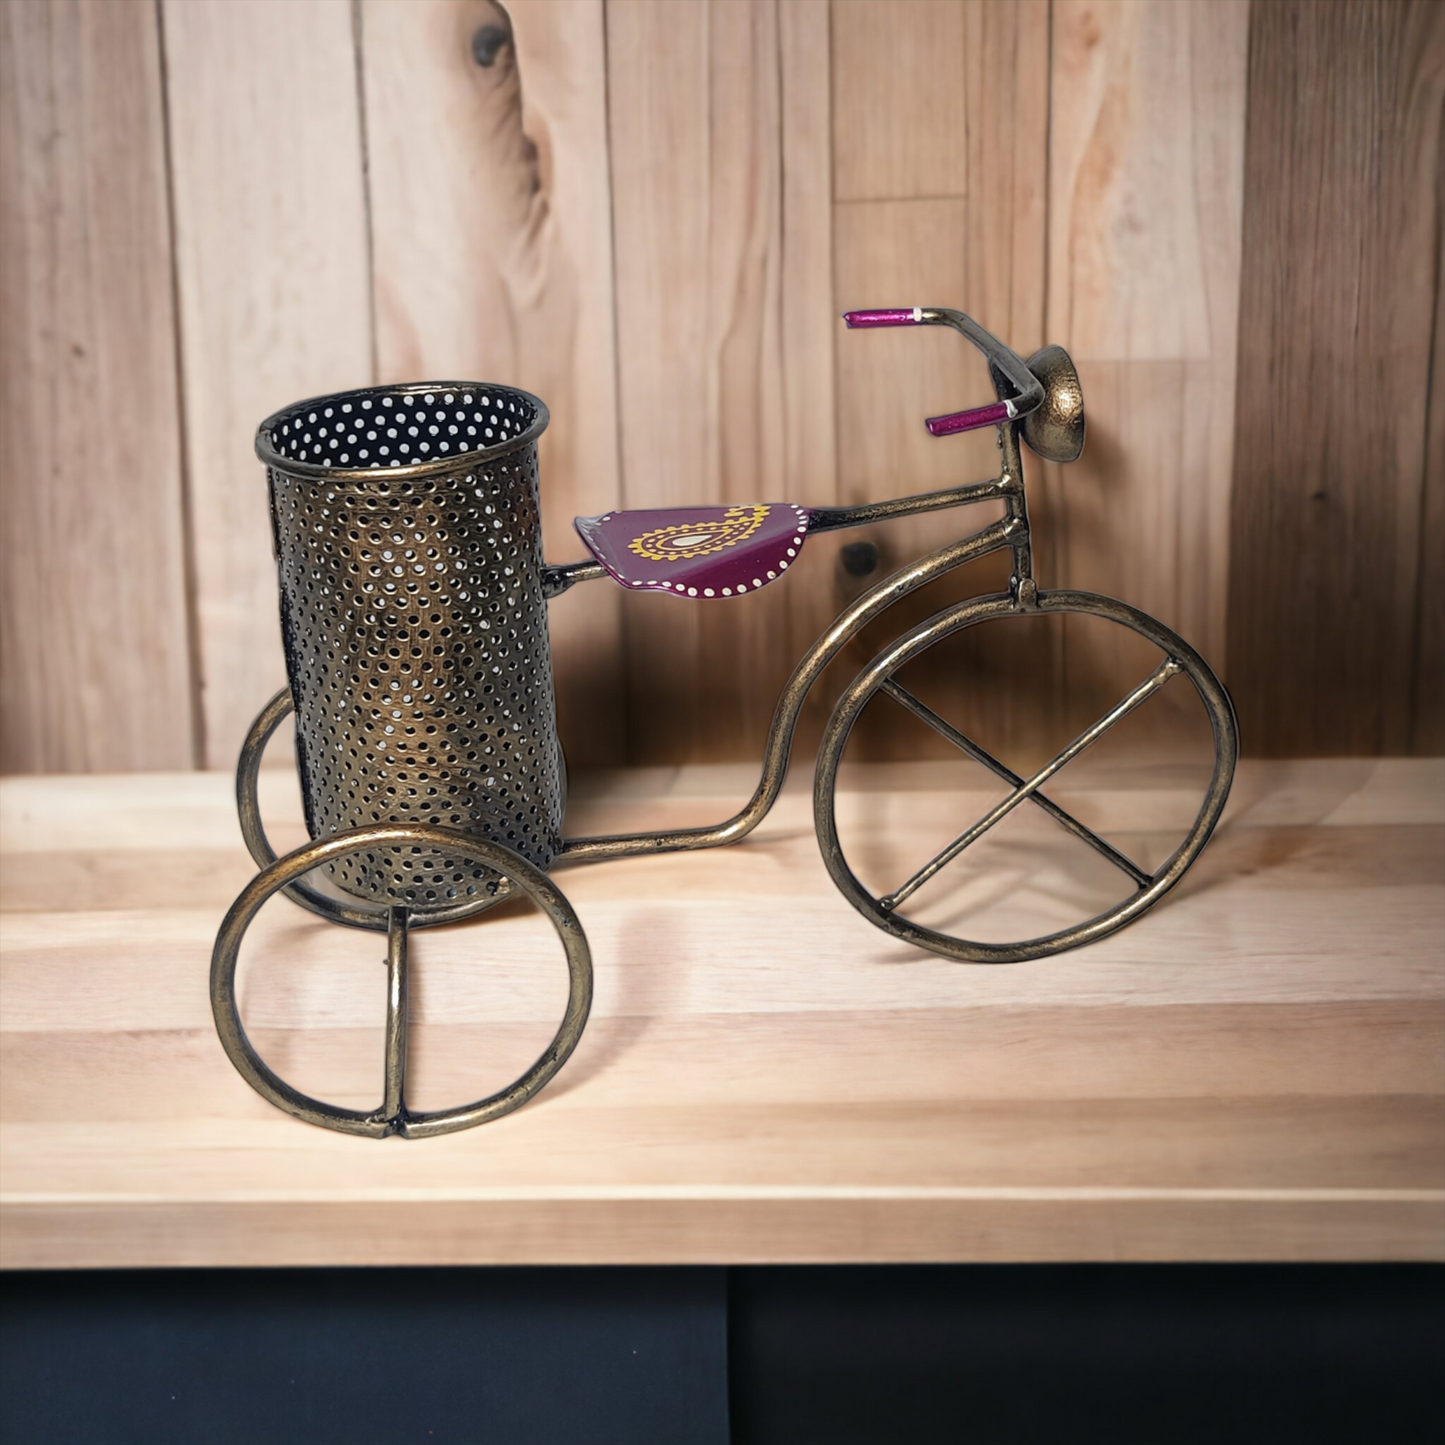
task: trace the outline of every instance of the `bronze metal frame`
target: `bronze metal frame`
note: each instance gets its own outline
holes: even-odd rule
[[[905,566],[854,600],[806,652],[781,692],[765,744],[759,783],[741,811],[712,826],[562,840],[553,866],[729,845],[746,837],[765,817],[780,794],[803,701],[825,669],[859,631],[897,601],[960,566],[1006,548],[1013,554],[1008,593],[956,603],[915,627],[879,654],[842,692],[826,728],[814,778],[815,823],[825,864],[845,899],[885,932],[946,957],[996,964],[1042,957],[1098,940],[1135,920],[1173,887],[1205,846],[1224,808],[1238,757],[1237,725],[1228,693],[1198,653],[1164,625],[1122,602],[1081,592],[1039,592],[1034,577],[1020,438],[1048,460],[1069,461],[1080,455],[1084,432],[1082,396],[1076,371],[1063,348],[1048,347],[1026,362],[962,313],[942,308],[917,308],[913,324],[950,325],[984,352],[999,399],[1011,412],[996,428],[1002,468],[993,479],[927,494],[847,508],[815,509],[809,531],[827,531],[987,500],[1003,501],[1004,518]],[[213,1008],[222,1042],[239,1071],[268,1099],[309,1122],[353,1133],[415,1137],[469,1127],[515,1109],[540,1088],[576,1046],[590,1001],[590,962],[580,924],[565,899],[536,867],[501,848],[452,829],[396,824],[337,832],[278,859],[266,837],[257,802],[257,777],[265,744],[292,708],[289,689],[282,689],[259,714],[242,746],[237,775],[238,810],[247,846],[262,871],[231,908],[217,940],[212,973]],[[404,1108],[406,935],[412,929],[470,918],[520,890],[550,916],[564,943],[572,984],[568,1010],[556,1037],[537,1065],[507,1090],[459,1109],[413,1115]],[[1060,613],[1088,614],[1128,627],[1161,648],[1166,659],[1136,688],[1032,777],[1022,778],[903,689],[894,675],[927,647],[966,627],[1001,617]],[[234,997],[234,969],[242,935],[261,904],[277,890],[328,921],[389,934],[389,996],[384,1103],[375,1113],[343,1110],[299,1094],[265,1067],[244,1036]],[[875,899],[852,873],[838,838],[834,807],[837,770],[852,728],[868,701],[885,693],[1010,785],[1010,794],[890,895]],[[987,944],[958,939],[912,922],[898,910],[911,894],[1025,800],[1029,800],[1130,877],[1136,891],[1116,907],[1071,928],[1015,944]],[[1215,765],[1195,820],[1180,846],[1160,867],[1149,873],[1046,796],[1043,784],[1177,674],[1190,679],[1213,727]],[[504,875],[496,895],[437,907],[407,909],[335,898],[305,881],[305,874],[329,859],[381,842],[444,847],[488,865]],[[545,568],[543,588],[548,597],[606,574],[591,560]]]
[[[231,906],[219,932],[213,953],[210,985],[213,1015],[222,1046],[241,1075],[270,1102],[308,1123],[369,1137],[424,1137],[468,1128],[511,1112],[531,1098],[563,1065],[579,1041],[591,1007],[592,977],[590,954],[581,923],[567,899],[539,869],[510,851],[455,829],[415,824],[386,824],[344,831],[307,844],[264,867]],[[242,936],[265,901],[310,871],[355,851],[401,845],[445,849],[505,873],[512,885],[550,918],[563,944],[569,975],[569,997],[564,1017],[551,1043],[529,1070],[507,1088],[463,1107],[431,1112],[409,1111],[404,1100],[407,1048],[409,909],[393,906],[384,910],[388,941],[388,1000],[384,1058],[384,1093],[381,1108],[368,1112],[344,1109],[304,1095],[278,1077],[259,1057],[246,1035],[236,999],[235,975]]]

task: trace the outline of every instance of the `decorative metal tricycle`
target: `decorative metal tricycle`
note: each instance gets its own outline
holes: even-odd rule
[[[1008,592],[950,605],[889,644],[841,693],[823,735],[813,790],[816,831],[827,869],[847,901],[886,933],[952,959],[995,964],[1037,958],[1100,939],[1138,918],[1176,884],[1206,844],[1225,804],[1237,758],[1237,728],[1228,694],[1200,655],[1166,626],[1122,602],[1084,592],[1039,590],[1034,580],[1020,441],[1051,462],[1076,460],[1084,443],[1080,380],[1066,352],[1051,345],[1026,362],[960,311],[918,307],[846,313],[849,327],[944,325],[963,333],[986,357],[998,400],[926,423],[933,436],[996,426],[1002,469],[992,480],[856,507],[811,508],[785,503],[620,512],[575,521],[592,557],[566,566],[542,562],[536,447],[549,415],[540,399],[511,387],[454,382],[369,388],[301,402],[261,424],[256,449],[268,472],[289,685],[260,712],[242,748],[237,782],[241,829],[260,871],[226,915],[214,948],[210,992],[219,1036],[236,1069],[269,1101],[304,1120],[346,1133],[419,1137],[467,1128],[515,1110],[551,1079],[577,1045],[591,1005],[591,962],[581,922],[547,874],[553,866],[731,844],[748,836],[778,799],[804,697],[845,644],[890,605],[960,565],[1007,547],[1013,559]],[[900,569],[849,604],[798,663],[775,708],[756,792],[739,814],[712,826],[610,837],[561,838],[566,770],[556,731],[545,603],[576,584],[609,576],[624,587],[688,599],[743,599],[783,576],[813,534],[991,499],[1003,502],[1003,519]],[[510,1087],[467,1106],[422,1113],[405,1106],[408,930],[469,918],[512,895],[526,895],[556,925],[569,967],[569,1001],[559,1030],[537,1062]],[[1138,686],[1029,778],[1019,776],[898,684],[899,669],[942,640],[985,620],[1049,614],[1084,614],[1135,632],[1162,651],[1163,659]],[[261,906],[277,890],[324,919],[389,935],[384,1102],[371,1112],[340,1108],[301,1094],[271,1071],[246,1039],[234,981],[242,937]],[[840,757],[863,707],[884,692],[1010,786],[1007,796],[886,896],[876,897],[856,878],[838,838],[834,797]],[[902,908],[913,893],[1025,800],[1118,867],[1133,885],[1123,901],[1079,925],[1015,944],[969,941],[911,921]],[[1148,872],[1040,791],[1047,780],[1179,673],[1193,683],[1213,728],[1214,766],[1192,827],[1164,863]],[[298,769],[311,842],[278,859],[267,841],[257,805],[257,775],[266,741],[294,707]]]

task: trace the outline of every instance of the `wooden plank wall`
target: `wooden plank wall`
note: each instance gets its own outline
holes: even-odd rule
[[[202,756],[210,767],[228,765],[259,705],[284,682],[265,485],[251,446],[256,423],[286,402],[371,381],[368,255],[350,5],[344,0],[292,5],[286,0],[162,0],[159,11],[165,53],[172,164],[187,475],[192,502],[191,535]]]
[[[153,6],[139,3],[89,4],[68,0],[61,4],[0,6],[0,332],[0,446],[5,478],[0,518],[0,622],[4,675],[0,696],[1,766],[10,771],[102,771],[193,766],[194,667],[189,654],[180,427],[160,49]]]
[[[819,4],[719,3],[656,6],[648,0],[614,0],[608,7],[608,67],[613,175],[619,394],[625,503],[630,507],[781,499],[824,504],[835,496],[830,254],[827,8]],[[830,609],[832,547],[804,553],[800,574],[743,606],[708,609],[657,597],[627,597],[630,759],[672,762],[757,753],[779,687]]]
[[[998,7],[981,0],[938,5],[912,0],[906,5],[833,6],[835,298],[840,309],[918,303],[957,306],[996,330],[1026,356],[1043,345],[1048,151],[1050,13],[1047,2]],[[837,333],[839,496],[846,503],[933,489],[998,473],[994,436],[983,431],[940,442],[928,435],[921,420],[991,394],[982,360],[951,331]],[[989,746],[1018,759],[1020,746],[1036,746],[1057,725],[1056,666],[1031,624],[1003,623],[978,630],[913,670],[910,687]],[[837,670],[845,681],[897,630],[898,620],[919,621],[947,600],[1006,587],[1008,568],[1002,554],[931,587],[870,628]],[[965,529],[959,516],[944,512],[869,530],[886,567],[933,549]],[[926,730],[879,704],[866,716],[858,747],[874,757],[907,757],[938,748]],[[1022,630],[1034,646],[1011,667],[1000,646]],[[1039,496],[1039,540],[1047,547],[1050,521]]]
[[[1047,337],[1066,346],[1080,368],[1091,430],[1084,458],[1050,478],[1057,522],[1055,576],[1061,584],[1120,596],[1173,626],[1222,671],[1228,670],[1225,631],[1239,277],[1248,7],[1237,0],[1198,0],[1173,6],[1058,0],[1054,7],[1049,217]],[[1099,711],[1129,676],[1130,653],[1102,629],[1070,639],[1066,690],[1086,689]]]
[[[554,413],[542,454],[547,555],[577,556],[572,514],[689,501],[860,501],[993,473],[988,435],[934,441],[919,420],[983,394],[987,377],[959,338],[940,332],[845,333],[836,312],[855,305],[961,305],[1023,352],[1057,340],[1078,360],[1091,420],[1083,462],[1031,470],[1040,578],[1122,596],[1174,625],[1220,667],[1238,697],[1247,748],[1276,754],[1445,750],[1445,439],[1440,278],[1443,22],[1425,0],[698,0],[22,0],[0,0],[0,190],[4,219],[0,432],[5,474],[0,769],[41,772],[230,765],[247,720],[283,678],[262,477],[250,449],[254,423],[279,404],[329,388],[428,375],[497,377],[538,391]],[[814,540],[788,582],[744,603],[693,607],[592,584],[561,598],[551,613],[562,730],[575,765],[752,757],[779,686],[808,639],[865,584],[840,566],[840,547],[866,536],[895,565],[977,520],[946,514]],[[1131,653],[1083,625],[1007,645],[985,628],[936,660],[920,683],[951,716],[1019,756],[1043,747],[1134,679]],[[874,756],[909,756],[930,741],[880,710],[859,741]],[[993,558],[901,609],[907,619],[1004,580]],[[893,617],[833,669],[849,674],[901,621]],[[1183,742],[1162,708],[1151,741]]]
[[[512,5],[510,16],[488,0],[371,0],[358,11],[368,158],[378,380],[436,377],[504,379],[544,397],[552,417],[540,447],[544,529],[551,558],[578,555],[571,517],[598,514],[619,506],[604,19],[598,0],[552,0]],[[624,718],[620,598],[615,588],[581,588],[552,604],[551,624],[560,717],[573,766],[621,761]],[[475,34],[516,32],[483,67],[471,53]]]
[[[1441,696],[1445,538],[1445,415],[1440,406],[1445,347],[1440,308],[1442,206],[1445,202],[1445,7],[1422,0],[1383,6],[1356,0],[1324,6],[1289,0],[1255,9],[1252,27],[1245,245],[1239,360],[1239,431],[1232,528],[1230,677],[1255,750],[1269,755],[1445,751],[1445,714]]]

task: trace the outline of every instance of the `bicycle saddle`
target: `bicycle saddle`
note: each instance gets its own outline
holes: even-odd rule
[[[792,503],[752,503],[730,506],[704,506],[611,512],[598,517],[575,517],[575,528],[596,561],[623,587],[701,600],[727,598],[747,594],[779,578],[799,555],[807,535],[809,516],[807,508]]]

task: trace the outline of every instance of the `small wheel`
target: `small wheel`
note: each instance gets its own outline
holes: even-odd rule
[[[264,868],[238,897],[224,919],[213,950],[210,991],[216,1029],[230,1061],[253,1088],[277,1107],[307,1122],[341,1132],[380,1138],[393,1133],[412,1138],[458,1131],[501,1117],[524,1104],[561,1068],[579,1041],[590,1010],[592,985],[590,953],[581,924],[567,899],[536,866],[506,849],[456,830],[434,825],[384,824],[344,831],[304,845]],[[274,1073],[259,1057],[247,1037],[240,1018],[235,989],[235,973],[243,935],[264,903],[311,869],[360,850],[402,845],[444,849],[504,873],[552,922],[562,942],[569,972],[569,1002],[555,1037],[531,1068],[510,1086],[476,1102],[448,1110],[412,1113],[404,1104],[406,1042],[408,910],[399,906],[386,910],[389,935],[389,990],[384,1101],[379,1110],[368,1112],[339,1108],[299,1092]]]
[[[1228,693],[1198,653],[1167,627],[1127,604],[1090,593],[1038,592],[1035,607],[1025,609],[1008,596],[978,598],[947,608],[901,637],[869,664],[842,694],[825,730],[815,776],[814,801],[815,826],[825,865],[840,891],[857,910],[886,933],[946,957],[972,962],[1008,963],[1046,956],[1104,938],[1138,918],[1177,883],[1207,843],[1226,803],[1238,755],[1237,725]],[[928,648],[963,629],[994,619],[1051,614],[1082,614],[1123,625],[1165,653],[1155,672],[1038,773],[1023,779],[945,721],[895,681],[895,674]],[[890,894],[876,898],[858,879],[846,859],[838,835],[835,801],[837,771],[852,729],[869,701],[882,691],[1011,786],[1010,794]],[[1037,805],[1074,836],[1096,850],[1131,880],[1134,890],[1119,903],[1076,925],[1018,943],[972,941],[913,921],[898,910],[905,901],[1015,807],[1027,802]],[[1199,696],[1213,731],[1213,770],[1195,818],[1182,842],[1155,870],[1147,871],[1059,806],[1042,790],[1048,779],[1176,675],[1187,676]]]

